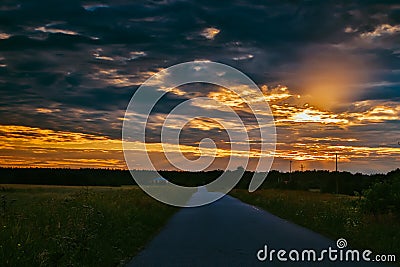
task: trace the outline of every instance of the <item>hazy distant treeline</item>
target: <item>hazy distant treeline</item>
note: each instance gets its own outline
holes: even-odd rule
[[[367,175],[359,173],[355,174],[347,172],[311,171],[284,173],[277,171],[270,171],[267,178],[260,188],[275,188],[305,190],[318,190],[322,192],[337,193],[352,195],[356,192],[360,193],[374,184],[378,182],[385,182],[400,177],[400,168],[387,174],[381,174]],[[75,185],[82,186],[86,185],[97,186],[111,186],[134,185],[136,184],[127,170],[100,169],[63,169],[41,168],[0,168],[0,184],[31,184],[54,185]],[[214,180],[222,174],[222,171],[195,172],[165,171],[160,171],[161,175],[168,180],[176,184],[187,186],[196,186],[206,184]],[[246,172],[236,187],[239,188],[248,188],[253,172]]]

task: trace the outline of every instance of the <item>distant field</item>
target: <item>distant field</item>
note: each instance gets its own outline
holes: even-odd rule
[[[239,189],[231,191],[231,195],[245,202],[262,208],[280,217],[306,227],[322,234],[334,240],[341,238],[345,238],[348,242],[349,246],[356,248],[369,249],[378,254],[396,254],[396,259],[400,259],[400,220],[393,215],[388,214],[375,216],[361,212],[359,206],[359,198],[344,195],[324,194],[314,192],[268,189],[260,190],[250,193],[247,190]]]
[[[119,266],[125,263],[140,250],[151,237],[155,235],[177,209],[159,202],[151,198],[138,188],[134,186],[130,186],[118,188],[106,187],[79,187],[14,185],[0,185],[0,266]]]

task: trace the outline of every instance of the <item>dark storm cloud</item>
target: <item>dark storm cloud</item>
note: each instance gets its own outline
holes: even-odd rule
[[[48,127],[52,129],[71,130],[80,129],[85,132],[100,132],[115,137],[120,137],[120,119],[136,87],[159,68],[164,68],[176,63],[198,59],[207,59],[229,64],[243,71],[258,83],[283,83],[299,66],[298,61],[305,56],[312,56],[315,49],[342,45],[359,54],[381,54],[380,66],[387,66],[388,70],[400,69],[399,56],[393,53],[399,42],[399,32],[379,37],[379,44],[385,47],[375,47],[371,45],[359,45],[360,34],[374,31],[379,25],[386,24],[394,25],[399,24],[399,9],[394,2],[370,1],[349,2],[345,1],[271,1],[262,3],[257,1],[116,1],[99,4],[85,1],[48,1],[5,1],[0,4],[0,34],[5,34],[0,40],[0,69],[0,123]],[[382,86],[366,92],[363,99],[398,97],[398,75],[381,74],[394,85],[390,87]],[[165,113],[186,98],[166,97],[155,112]],[[204,29],[212,27],[219,30],[218,34],[208,37],[203,34]],[[36,112],[39,107],[57,111],[45,113]]]

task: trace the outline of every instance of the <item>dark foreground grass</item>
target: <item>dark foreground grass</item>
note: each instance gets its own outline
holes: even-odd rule
[[[136,187],[121,189],[103,188],[16,186],[0,186],[0,266],[117,266],[125,264],[134,255],[155,235],[177,209],[159,202],[151,198]]]
[[[320,233],[332,239],[345,238],[350,246],[354,248],[365,249],[369,249],[377,254],[396,254],[397,263],[400,258],[400,220],[394,216],[389,214],[376,216],[372,214],[366,214],[360,211],[359,206],[360,198],[342,195],[325,194],[303,191],[275,190],[273,189],[261,190],[251,193],[246,190],[232,190],[231,195],[245,202],[262,208],[280,217],[288,220]]]

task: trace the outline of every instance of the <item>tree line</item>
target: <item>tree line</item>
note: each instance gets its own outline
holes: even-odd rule
[[[261,188],[274,188],[300,190],[314,190],[329,193],[335,193],[351,195],[360,194],[365,190],[377,183],[384,183],[400,176],[400,168],[386,174],[376,174],[370,175],[358,173],[353,174],[349,172],[335,172],[323,170],[296,171],[290,173],[273,170],[268,173],[267,178],[261,186]],[[48,185],[102,186],[111,186],[134,185],[136,184],[128,170],[108,169],[93,169],[89,168],[81,169],[55,168],[0,168],[0,184],[25,184]],[[159,173],[165,178],[173,183],[184,186],[195,186],[204,185],[216,179],[224,172],[220,170],[215,171],[195,172],[171,171],[160,171]],[[248,188],[253,172],[246,171],[236,187],[242,189]]]

